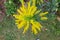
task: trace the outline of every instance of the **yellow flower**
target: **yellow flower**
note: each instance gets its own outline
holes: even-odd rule
[[[23,34],[24,32],[25,34],[26,30],[27,32],[30,27],[31,26],[32,30],[31,29],[32,33],[37,34],[39,30],[40,32],[42,27],[41,23],[40,23],[34,19],[34,15],[38,14],[41,10],[37,10],[37,7],[35,5],[31,5],[29,1],[26,8],[22,3],[22,6],[18,9],[17,10],[18,13],[13,15],[16,19],[15,21],[18,28],[18,29],[22,29],[20,28],[24,27]],[[42,17],[46,14],[48,14],[46,12],[44,13],[39,13],[41,14],[37,16],[40,16],[42,20],[48,19],[46,17]],[[30,24],[31,24],[31,25],[30,25]]]

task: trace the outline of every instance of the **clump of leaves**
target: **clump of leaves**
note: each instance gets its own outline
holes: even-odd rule
[[[5,2],[6,12],[7,16],[8,16],[16,12],[16,8],[17,8],[15,4],[14,4],[12,0],[7,0],[7,2]]]

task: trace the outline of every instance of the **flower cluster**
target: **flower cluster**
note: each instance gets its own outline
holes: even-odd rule
[[[37,21],[35,16],[36,14],[38,18],[38,16],[39,16],[41,20],[47,20],[47,17],[43,16],[45,15],[49,12],[40,13],[41,11],[40,9],[39,11],[35,5],[35,4],[34,0],[32,6],[30,2],[31,1],[27,2],[27,6],[24,5],[24,2],[23,2],[21,7],[18,9],[17,10],[17,14],[12,15],[14,16],[16,20],[15,21],[18,28],[18,29],[22,29],[20,28],[24,27],[23,33],[26,33],[24,32],[28,31],[28,30],[31,26],[31,29],[32,33],[36,34],[40,31],[41,31],[42,26],[40,22]],[[38,14],[39,15],[37,15],[37,14]]]

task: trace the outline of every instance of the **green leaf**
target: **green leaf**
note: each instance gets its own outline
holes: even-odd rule
[[[22,3],[23,3],[23,0],[18,0]]]

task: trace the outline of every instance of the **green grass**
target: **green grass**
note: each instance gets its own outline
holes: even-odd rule
[[[45,22],[43,23],[44,25],[43,26],[45,27],[43,27],[41,32],[37,35],[33,35],[31,32],[27,32],[24,36],[22,33],[22,29],[20,30],[19,31],[14,23],[14,19],[11,17],[5,17],[3,21],[1,22],[0,23],[0,40],[36,40],[38,38],[42,40],[60,40],[60,23],[58,21],[54,20],[49,22]],[[48,28],[47,29],[47,30],[44,29]]]

